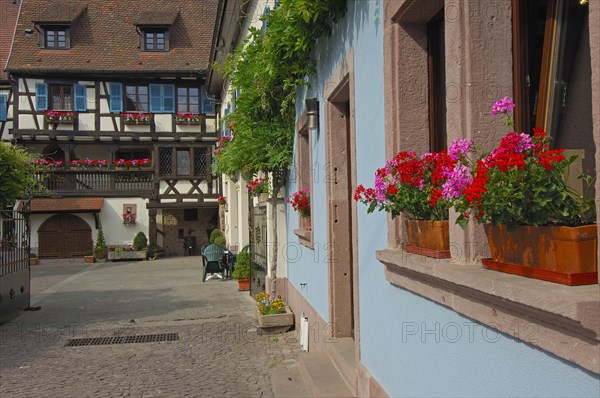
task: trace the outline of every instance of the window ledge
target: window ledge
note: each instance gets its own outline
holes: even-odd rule
[[[314,249],[312,230],[308,230],[303,228],[298,228],[300,229],[294,229],[294,234],[296,234],[297,235],[299,239],[299,243],[311,249]]]
[[[566,286],[484,269],[480,264],[464,264],[448,259],[435,259],[407,253],[399,249],[378,250],[375,257],[385,265],[385,276],[390,283],[425,297],[501,332],[538,347],[595,373],[600,374],[600,290],[598,285],[576,286]]]

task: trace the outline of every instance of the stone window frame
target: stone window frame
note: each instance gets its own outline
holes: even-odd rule
[[[296,158],[296,176],[298,184],[298,189],[302,189],[308,186],[312,195],[313,189],[313,178],[312,155],[312,138],[308,126],[308,117],[307,112],[304,112],[296,123],[296,141],[297,145]],[[298,215],[299,224],[298,228],[293,231],[299,239],[299,243],[311,249],[314,249],[314,237],[312,219],[311,220],[310,229],[307,228],[302,217]],[[313,202],[311,199],[311,214],[313,214]]]
[[[600,373],[599,356],[590,353],[600,353],[600,293],[597,285],[571,287],[483,269],[477,258],[488,250],[481,226],[472,225],[465,231],[454,225],[456,214],[450,214],[452,259],[437,260],[404,252],[399,246],[405,235],[400,220],[388,217],[388,248],[376,251],[376,258],[384,265],[385,277],[391,284],[429,299],[490,328],[544,350],[596,374]],[[384,0],[384,79],[390,83],[385,85],[385,122],[386,158],[390,158],[400,150],[412,150],[423,152],[428,151],[427,70],[423,50],[426,46],[426,23],[445,2],[441,0],[432,0],[424,2]],[[470,73],[477,72],[470,63],[462,63],[448,74],[447,87],[452,84],[459,89],[464,86],[462,101],[451,102],[448,98],[448,114],[458,115],[448,121],[448,141],[457,136],[455,131],[469,131],[485,111],[486,101],[478,102],[467,76],[476,80]],[[469,24],[469,17],[454,21],[454,26],[447,26],[445,43],[464,43],[465,27],[460,24]],[[451,8],[455,15],[478,15],[469,9],[481,4],[446,1],[448,16]],[[499,92],[512,94],[512,71],[503,71],[497,74]],[[493,142],[499,140],[502,125],[487,125],[478,132]],[[507,58],[496,62],[505,61],[512,65],[511,43],[499,43],[498,53]],[[510,7],[498,23],[511,34]],[[462,54],[451,54],[447,47],[446,66]],[[595,132],[596,146],[599,135]]]

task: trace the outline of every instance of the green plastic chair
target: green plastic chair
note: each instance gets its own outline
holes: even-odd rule
[[[215,274],[215,273],[220,274],[221,279],[225,278],[224,277],[224,269],[222,265],[222,261],[224,253],[225,252],[224,247],[216,244],[209,244],[204,250],[202,254],[203,264],[203,282],[205,282],[208,273]]]

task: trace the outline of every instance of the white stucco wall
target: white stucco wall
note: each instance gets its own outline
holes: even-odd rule
[[[109,245],[122,245],[131,244],[136,234],[141,231],[145,233],[148,238],[149,234],[149,218],[146,206],[147,200],[139,198],[105,198],[102,209],[100,213],[100,223],[103,229],[106,242]],[[31,243],[32,251],[37,253],[39,244],[38,230],[43,223],[56,214],[32,214],[31,219]],[[137,205],[137,216],[136,223],[128,225],[123,223],[122,216],[124,204],[133,204]],[[92,233],[92,238],[95,244],[97,232],[93,213],[71,213],[83,220],[90,226]]]
[[[105,198],[101,213],[100,214],[100,219],[107,245],[120,245],[132,243],[136,234],[141,231],[145,233],[148,238],[149,234],[149,220],[148,211],[146,207],[147,200],[139,198]],[[122,216],[124,204],[133,204],[137,205],[137,218],[135,224],[123,224]]]

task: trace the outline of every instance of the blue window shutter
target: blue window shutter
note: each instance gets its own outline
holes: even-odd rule
[[[6,121],[7,119],[7,99],[6,95],[0,95],[0,121]]]
[[[209,115],[214,115],[215,113],[215,104],[207,94],[204,86],[201,87],[202,103],[202,113]]]
[[[80,112],[85,112],[87,109],[87,105],[86,86],[81,84],[74,84],[74,110]]]
[[[161,113],[163,108],[162,93],[162,86],[157,84],[149,84],[150,100],[150,113]]]
[[[175,86],[170,84],[162,85],[163,89],[163,112],[168,113],[175,113]]]
[[[120,83],[109,83],[109,94],[110,98],[109,103],[110,112],[115,113],[119,113],[123,111],[122,84]]]
[[[48,85],[45,83],[36,83],[35,88],[36,86],[36,110],[40,111],[41,110],[47,110],[48,108]]]

